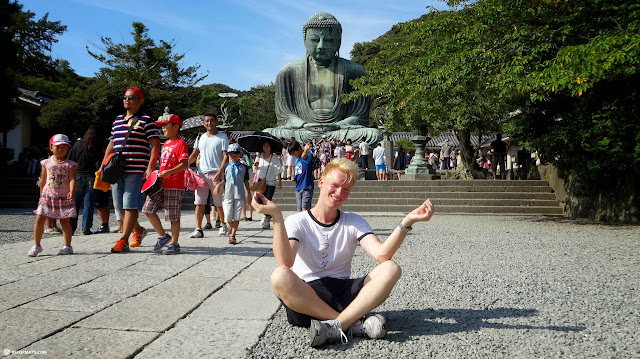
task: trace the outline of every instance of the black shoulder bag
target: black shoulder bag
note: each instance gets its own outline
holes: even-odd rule
[[[124,174],[126,159],[123,153],[122,153],[127,143],[129,137],[133,128],[134,121],[131,121],[130,123],[128,132],[124,139],[120,152],[116,153],[116,152],[109,154],[103,163],[101,171],[101,180],[107,183],[112,184],[116,183]],[[131,117],[137,124],[138,117]]]

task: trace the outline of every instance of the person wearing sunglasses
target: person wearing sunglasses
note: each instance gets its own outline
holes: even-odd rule
[[[141,191],[144,180],[154,171],[160,149],[159,132],[154,120],[141,111],[144,100],[144,94],[137,86],[126,89],[122,98],[124,108],[126,112],[115,119],[112,126],[110,141],[105,152],[104,160],[113,152],[123,153],[126,158],[126,163],[123,177],[112,185],[112,195],[116,214],[123,211],[123,225],[124,229],[121,237],[111,249],[112,253],[128,252],[131,246],[135,247],[140,246],[142,239],[148,234],[147,230],[138,224],[138,215],[144,202],[144,196]],[[130,246],[129,238],[133,233],[133,239]],[[128,138],[125,142],[128,133]]]

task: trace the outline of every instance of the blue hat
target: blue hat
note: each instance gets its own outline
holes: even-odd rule
[[[233,143],[229,145],[227,152],[229,154],[235,154],[242,153],[242,149],[240,145],[236,143]]]

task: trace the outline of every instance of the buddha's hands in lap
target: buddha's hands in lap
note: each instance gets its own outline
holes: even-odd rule
[[[303,128],[304,125],[305,127],[305,122],[301,119],[298,117],[290,117],[287,121],[285,125],[281,126],[282,128],[289,129],[298,129]]]
[[[304,125],[304,129],[309,131],[318,132],[323,132],[334,131],[340,129],[340,125],[333,123],[308,123]]]

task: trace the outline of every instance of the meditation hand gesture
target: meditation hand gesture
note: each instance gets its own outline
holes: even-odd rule
[[[267,199],[263,194],[259,192],[255,192],[253,199],[251,203],[252,207],[259,213],[269,215],[275,218],[281,218],[282,216],[281,210],[279,209],[275,203]]]
[[[423,204],[409,213],[405,218],[405,219],[410,222],[408,226],[412,226],[414,223],[424,221],[429,221],[434,213],[434,205],[428,198]]]

